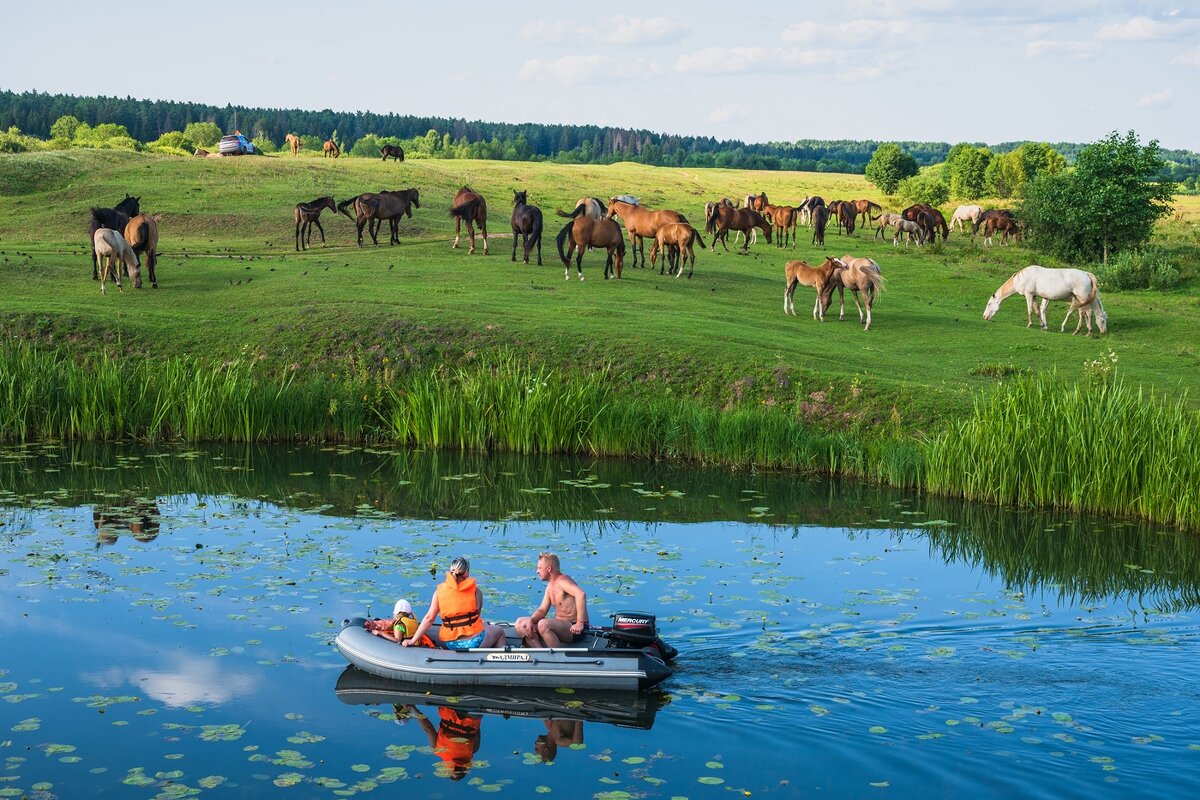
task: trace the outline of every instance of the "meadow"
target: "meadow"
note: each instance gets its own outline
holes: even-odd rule
[[[822,251],[803,227],[795,249],[780,250],[760,239],[747,254],[701,251],[691,281],[627,266],[621,281],[602,281],[602,254],[584,256],[585,281],[566,280],[552,242],[561,225],[553,209],[570,209],[581,195],[637,194],[645,205],[682,210],[701,229],[705,201],[765,191],[773,201],[794,203],[814,192],[829,199],[869,197],[897,210],[859,175],[468,161],[331,159],[284,156],[206,159],[101,151],[69,151],[0,156],[0,322],[10,350],[14,341],[70,363],[105,358],[135,371],[126,380],[153,382],[163,359],[185,359],[193,374],[230,366],[280,395],[290,386],[322,384],[303,403],[321,415],[320,425],[290,424],[279,438],[396,436],[422,442],[395,401],[417,398],[416,383],[449,380],[447,392],[508,362],[572,386],[602,377],[607,415],[621,409],[637,447],[575,441],[594,450],[807,468],[887,479],[896,466],[838,469],[838,455],[853,442],[890,440],[900,444],[891,461],[910,463],[912,442],[928,442],[972,415],[977,400],[1024,377],[1064,384],[1143,386],[1192,413],[1200,379],[1200,339],[1194,334],[1196,245],[1200,238],[1200,200],[1177,197],[1182,219],[1164,219],[1155,237],[1185,273],[1185,289],[1171,293],[1103,291],[1110,333],[1093,339],[1057,332],[1066,305],[1056,303],[1049,332],[1026,328],[1022,298],[1010,298],[990,324],[980,317],[988,296],[1013,272],[1030,263],[1064,266],[1024,246],[990,247],[956,232],[942,245],[908,249],[872,239],[872,228],[844,237],[831,230]],[[128,192],[141,198],[143,211],[162,214],[158,288],[102,295],[91,278],[86,243],[88,206],[114,204]],[[870,331],[862,331],[851,303],[845,321],[810,319],[811,289],[797,291],[798,318],[782,314],[784,263],[847,253],[875,258],[888,282]],[[292,208],[299,200],[419,187],[422,206],[400,224],[400,246],[355,246],[351,220],[325,212],[326,244],[294,252]],[[488,198],[491,256],[452,249],[451,198],[466,183]],[[512,263],[508,220],[513,190],[525,190],[546,215],[542,266]],[[708,430],[740,415],[762,421],[700,449],[662,447],[656,436],[680,435],[682,414]],[[779,458],[799,429],[823,443],[804,458]],[[685,408],[650,426],[642,408]],[[98,426],[85,436],[139,435],[145,431]],[[361,390],[364,407],[346,427],[340,421]],[[34,432],[70,435],[70,425],[39,429],[31,417]],[[459,441],[456,446],[502,446],[494,439]],[[902,482],[922,484],[922,470],[914,466]],[[9,425],[6,437],[29,435],[30,427]],[[763,445],[735,447],[757,437]]]

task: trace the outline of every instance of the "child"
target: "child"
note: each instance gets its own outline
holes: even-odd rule
[[[410,602],[404,599],[398,599],[395,604],[392,618],[371,620],[364,623],[364,627],[373,634],[397,643],[412,636],[415,632],[419,624],[413,612]],[[433,646],[431,642],[426,645],[423,640],[423,646]]]

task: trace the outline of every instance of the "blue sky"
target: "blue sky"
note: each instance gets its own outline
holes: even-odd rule
[[[294,2],[140,5],[146,13],[114,12],[103,3],[20,3],[5,12],[6,41],[0,51],[0,88],[288,108],[354,110],[500,121],[611,125],[757,142],[806,138],[963,141],[1093,141],[1113,130],[1136,129],[1143,142],[1156,137],[1166,147],[1200,150],[1197,122],[1200,93],[1200,8],[1196,3],[1021,0],[951,2],[947,0],[851,0],[793,3],[690,2],[669,13],[666,4],[539,2],[476,3]],[[96,30],[127,30],[123,49],[94,40]]]

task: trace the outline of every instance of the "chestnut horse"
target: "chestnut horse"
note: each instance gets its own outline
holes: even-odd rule
[[[935,241],[939,228],[944,239],[948,238],[949,229],[944,216],[940,211],[927,204],[919,203],[908,207],[900,214],[905,218],[919,223],[926,228],[926,238],[931,242]],[[928,216],[928,220],[924,221],[918,216],[922,213]]]
[[[152,288],[157,288],[156,269],[157,261],[158,225],[161,215],[145,215],[139,214],[129,220],[125,228],[124,237],[136,256],[144,253]],[[135,288],[141,288],[140,271],[134,283]]]
[[[306,248],[311,242],[311,227],[315,224],[320,234],[322,245],[326,242],[319,217],[322,210],[328,208],[336,214],[337,209],[333,196],[326,196],[314,200],[310,202],[297,204],[294,209],[295,235],[295,249],[299,251]],[[154,271],[151,267],[151,276]]]
[[[513,234],[513,247],[511,260],[515,262],[518,235],[522,238],[523,254],[523,263],[528,264],[532,248],[536,245],[537,251],[537,262],[540,267],[543,263],[541,249],[541,243],[543,228],[543,216],[541,211],[538,207],[527,204],[527,192],[523,191],[518,192],[514,190],[514,208],[511,219],[511,223]]]
[[[795,316],[794,303],[794,294],[796,287],[802,284],[816,289],[816,300],[813,311],[813,318],[823,320],[824,315],[823,296],[835,268],[845,267],[839,259],[828,256],[820,266],[814,267],[802,260],[789,261],[785,266],[786,284],[784,302],[784,313]]]
[[[835,289],[839,291],[839,320],[844,320],[844,290],[849,287],[860,316],[860,324],[864,323],[863,309],[859,302],[859,295],[862,294],[866,309],[864,331],[871,328],[873,303],[877,293],[882,292],[884,283],[879,265],[870,258],[857,258],[847,254],[839,259],[844,266],[835,269],[826,285],[822,302],[823,308],[826,312],[832,303],[832,294]]]
[[[853,201],[856,210],[861,219],[860,225],[866,226],[869,221],[875,221],[869,214],[873,211],[882,213],[882,209],[880,205],[866,199],[860,199]]]
[[[798,217],[798,209],[790,206],[780,206],[768,204],[765,208],[764,215],[771,221],[776,233],[776,241],[777,247],[782,248],[787,246],[789,231],[791,236],[792,248],[796,246],[796,232]]]
[[[301,140],[297,135],[290,133],[285,136],[285,143],[289,146],[293,156],[297,155],[301,145]]]
[[[340,149],[336,143],[331,139],[324,141],[323,148],[324,157],[332,157],[336,159],[340,156]]]
[[[564,264],[564,279],[569,280],[570,256],[577,251],[576,262],[579,280],[584,281],[581,265],[583,254],[590,247],[605,248],[608,253],[603,275],[606,280],[613,274],[618,279],[622,276],[625,241],[619,225],[609,218],[595,219],[584,215],[569,221],[556,237],[556,242],[561,259]],[[565,252],[563,246],[568,237],[572,240],[570,246]]]
[[[721,204],[716,204],[706,222],[706,232],[712,232],[714,237],[709,247],[715,251],[715,245],[719,239],[728,253],[727,236],[729,230],[741,231],[747,236],[740,253],[747,254],[750,243],[750,232],[757,229],[762,231],[768,244],[772,242],[772,225],[755,209],[739,208]]]
[[[688,278],[690,279],[694,273],[695,254],[693,246],[697,241],[701,248],[705,247],[702,236],[694,227],[687,223],[670,223],[659,228],[650,254],[651,268],[653,267],[658,253],[662,251],[664,258],[663,268],[659,268],[662,275],[671,253],[678,253],[678,262],[675,266],[675,278],[682,276],[684,265],[689,263],[690,259]]]
[[[689,222],[683,214],[670,210],[652,210],[642,207],[635,199],[624,197],[611,197],[607,217],[610,221],[614,216],[620,217],[627,231],[632,251],[632,265],[636,268],[640,250],[642,267],[645,268],[645,238],[654,238],[660,226],[671,223]]]
[[[990,219],[1001,217],[1015,218],[1013,212],[1007,209],[989,209],[981,213],[974,221],[972,229],[972,237],[976,234],[981,226],[982,226]]]
[[[465,224],[471,240],[468,254],[474,254],[476,250],[474,225],[478,224],[482,235],[485,255],[489,255],[486,221],[487,213],[486,201],[483,196],[465,186],[460,189],[456,195],[449,212],[456,222],[456,236],[451,249],[459,247],[461,226]]]
[[[984,223],[984,244],[990,246],[995,231],[1001,231],[1001,244],[1005,247],[1010,236],[1016,241],[1021,241],[1021,232],[1017,222],[1013,217],[997,216],[987,219]]]

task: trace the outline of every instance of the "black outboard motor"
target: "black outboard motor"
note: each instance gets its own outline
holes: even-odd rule
[[[613,625],[608,637],[611,646],[630,649],[642,649],[654,656],[666,661],[672,660],[677,654],[678,650],[663,642],[657,635],[655,615],[642,612],[622,611],[612,614]]]

